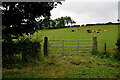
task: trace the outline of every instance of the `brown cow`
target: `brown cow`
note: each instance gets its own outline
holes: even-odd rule
[[[87,30],[88,33],[94,33],[96,31],[92,30]]]
[[[101,29],[96,30],[99,31],[101,31]]]

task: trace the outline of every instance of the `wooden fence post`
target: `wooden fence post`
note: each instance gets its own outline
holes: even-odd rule
[[[105,51],[104,56],[106,53],[106,42],[104,46]]]
[[[96,51],[97,49],[97,36],[94,36],[93,38],[93,42],[92,51]]]
[[[44,37],[44,55],[48,55],[48,37]]]
[[[20,54],[20,58],[22,62],[22,55],[23,57],[22,52],[21,50]]]

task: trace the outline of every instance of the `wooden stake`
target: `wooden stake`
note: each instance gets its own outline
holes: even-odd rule
[[[44,40],[44,55],[48,55],[48,37],[45,37]]]
[[[97,36],[94,36],[93,39],[93,44],[92,51],[96,51],[97,49]]]
[[[22,62],[22,50],[20,53],[20,58]]]

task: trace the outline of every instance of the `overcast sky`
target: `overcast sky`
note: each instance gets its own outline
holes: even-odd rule
[[[101,0],[102,1],[98,0],[90,0],[92,1],[88,0],[84,0],[84,2],[81,0],[67,0],[64,2],[62,2],[62,5],[58,5],[56,9],[55,7],[51,12],[51,16],[52,14],[51,18],[54,19],[58,18],[59,17],[70,16],[75,22],[76,20],[76,25],[88,24],[91,23],[91,24],[98,23],[115,22],[117,22],[118,16],[118,1],[120,0],[104,0],[104,2]]]

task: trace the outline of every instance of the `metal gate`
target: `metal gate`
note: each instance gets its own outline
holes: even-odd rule
[[[66,53],[70,54],[71,53],[85,53],[92,52],[93,43],[93,39],[65,39],[63,40],[49,40],[48,43],[48,53],[64,53],[62,54]]]
[[[44,55],[48,55],[48,53],[68,53],[66,54],[75,53],[86,53],[94,51],[98,50],[97,49],[97,36],[94,36],[93,39],[70,39],[56,40],[49,40],[48,42],[48,37],[45,37],[44,40]]]

